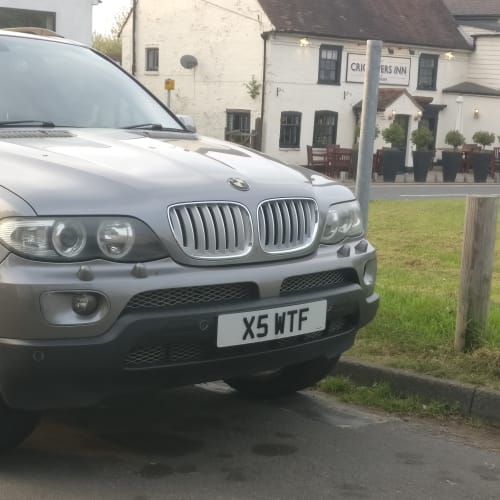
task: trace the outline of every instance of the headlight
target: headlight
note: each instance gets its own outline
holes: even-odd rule
[[[77,257],[85,248],[87,241],[87,233],[83,224],[79,221],[67,220],[56,221],[52,229],[52,244],[55,250],[60,256],[68,258]]]
[[[29,218],[7,218],[0,221],[0,242],[16,254],[33,259],[51,261],[78,261],[96,259],[103,259],[117,261],[137,262],[160,259],[168,255],[158,238],[146,224],[136,219],[125,217],[104,218],[100,217],[85,217],[45,218],[31,217]]]
[[[364,231],[361,215],[361,211],[357,200],[352,202],[342,203],[330,206],[326,219],[321,240],[322,244],[336,244],[347,238],[352,238],[362,236]]]
[[[109,220],[100,223],[97,233],[97,242],[100,249],[107,257],[114,259],[120,259],[124,257],[129,253],[133,246],[135,241],[135,233],[132,225],[129,221],[115,220]]]

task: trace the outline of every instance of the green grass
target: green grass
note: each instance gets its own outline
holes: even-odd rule
[[[369,218],[369,240],[377,247],[379,269],[377,283],[377,291],[381,297],[380,307],[376,319],[359,333],[356,345],[349,354],[359,358],[401,368],[406,368],[436,376],[485,385],[500,390],[500,244],[496,249],[488,330],[485,334],[482,346],[474,352],[465,354],[455,352],[453,346],[459,285],[465,209],[465,200],[419,200],[415,201],[377,201],[371,203]],[[500,216],[497,233],[500,240]]]
[[[335,395],[340,400],[346,402],[379,409],[402,416],[427,417],[446,417],[459,414],[458,410],[443,403],[435,402],[424,402],[417,397],[406,397],[396,394],[388,384],[383,383],[375,384],[370,387],[356,385],[347,377],[328,377],[324,379],[318,384],[318,388],[324,392]]]

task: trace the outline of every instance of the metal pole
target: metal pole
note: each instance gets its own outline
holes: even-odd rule
[[[356,187],[356,194],[361,207],[362,214],[365,230],[368,225],[368,207],[370,199],[370,186],[372,175],[373,149],[375,137],[378,94],[378,90],[380,75],[381,56],[383,43],[377,40],[368,40],[367,45],[367,59],[362,106],[360,135]]]
[[[171,102],[171,92],[170,88],[167,92],[167,106],[170,110]]]

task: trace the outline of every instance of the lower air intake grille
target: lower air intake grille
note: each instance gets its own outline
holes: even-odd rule
[[[207,361],[227,358],[240,355],[260,353],[307,343],[338,335],[351,330],[355,327],[355,320],[349,316],[345,316],[330,321],[327,330],[299,336],[259,343],[222,348],[218,348],[210,344],[176,343],[161,345],[154,345],[134,348],[123,360],[123,368],[128,370],[152,368],[199,361]]]
[[[315,273],[291,277],[284,280],[281,286],[280,293],[282,295],[287,295],[309,291],[318,290],[328,288],[334,288],[356,283],[358,283],[357,273],[352,269],[342,269],[344,270],[339,270]]]
[[[125,358],[123,363],[124,367],[129,369],[159,366],[167,364],[185,363],[202,359],[207,355],[207,346],[195,344],[169,344],[167,345],[157,345],[140,348],[129,353]]]
[[[251,283],[237,283],[231,284],[175,288],[144,292],[134,296],[127,305],[126,310],[153,309],[165,309],[171,307],[210,304],[224,302],[234,302],[258,298],[258,293],[256,285]]]

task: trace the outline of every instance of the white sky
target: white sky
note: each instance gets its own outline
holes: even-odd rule
[[[116,15],[130,8],[132,0],[101,0],[103,2],[93,7],[93,32],[97,32],[103,34],[109,34],[111,26],[112,26]]]

